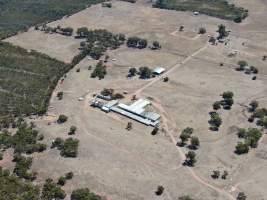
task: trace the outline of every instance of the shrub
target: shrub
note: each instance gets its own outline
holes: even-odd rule
[[[128,76],[131,77],[136,75],[137,71],[137,69],[133,67],[129,69],[129,71]]]
[[[71,196],[71,200],[100,200],[103,199],[99,196],[91,192],[90,191],[88,188],[80,188],[82,189],[77,189],[72,192]]]
[[[249,152],[249,148],[248,144],[240,142],[238,142],[237,146],[236,144],[236,148],[235,152],[238,154],[244,154]]]
[[[70,135],[74,135],[76,133],[77,127],[75,126],[71,126],[68,134]]]
[[[65,122],[69,119],[68,118],[66,115],[60,114],[62,115],[59,115],[57,122],[60,124]]]
[[[47,200],[58,199],[56,200],[64,199],[66,196],[65,192],[56,184],[54,183],[52,179],[47,179],[43,187],[42,193],[41,195],[41,199]]]
[[[217,110],[221,108],[221,102],[220,101],[216,101],[215,103],[214,101],[213,108],[215,110]]]
[[[61,91],[62,92],[58,92],[57,95],[58,100],[62,100],[63,98],[63,92]]]
[[[67,157],[77,157],[78,152],[78,148],[79,140],[71,138],[67,138],[69,139],[66,139],[64,143],[60,153],[62,155],[60,156]]]
[[[68,181],[69,180],[73,178],[73,172],[69,172],[65,174],[65,177]]]
[[[157,189],[155,193],[157,196],[163,195],[162,194],[164,191],[164,187],[160,185],[157,187]]]
[[[152,72],[152,70],[150,68],[146,67],[140,67],[139,70],[140,78],[142,79],[146,79],[151,78]]]
[[[205,34],[206,33],[206,29],[203,27],[199,28],[199,29],[198,33],[201,34]]]
[[[194,166],[194,165],[196,162],[196,157],[195,159],[196,155],[194,151],[189,151],[186,155],[186,157],[185,164],[189,166]]]
[[[57,184],[63,186],[64,186],[66,182],[66,178],[62,176],[58,179],[58,180]]]

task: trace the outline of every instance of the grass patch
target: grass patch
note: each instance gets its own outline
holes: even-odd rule
[[[237,7],[233,4],[229,4],[226,0],[159,0],[154,4],[154,8],[155,7],[163,9],[168,9],[180,11],[193,11],[223,19],[235,21],[236,22],[240,22],[248,16],[248,11],[243,8],[239,7]]]
[[[51,58],[45,55],[35,52],[29,52],[22,48],[13,46],[7,43],[0,42],[0,125],[2,124],[8,125],[10,118],[14,116],[36,114],[44,114],[48,105],[51,94],[59,79],[70,69],[72,65],[68,65],[64,63]]]
[[[104,2],[101,0],[74,0],[76,1],[70,0],[22,0],[24,1],[18,0],[0,0],[0,38],[5,38],[21,30],[27,30],[31,26],[38,24],[56,20],[64,16],[72,14],[81,10],[93,4]]]

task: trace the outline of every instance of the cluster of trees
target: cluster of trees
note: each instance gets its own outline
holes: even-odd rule
[[[40,140],[44,137],[41,135],[38,134],[40,133],[36,130],[32,128],[34,127],[28,125],[26,122],[24,122],[18,126],[18,129],[15,134],[12,135],[12,134],[7,131],[3,131],[0,135],[0,148],[2,149],[6,149],[11,147],[14,148],[14,152],[18,154],[25,153],[30,154],[36,152],[41,152],[45,150],[46,150],[46,145],[38,142],[38,140]]]
[[[63,28],[60,26],[54,27],[50,27],[45,24],[41,26],[41,29],[39,26],[35,26],[35,30],[45,31],[43,32],[48,33],[56,33],[61,34],[67,36],[72,36],[74,30],[72,29],[74,28],[68,27]]]
[[[210,112],[210,118],[209,123],[211,126],[210,125],[210,130],[217,131],[218,131],[219,128],[222,123],[222,120],[220,116],[217,112]]]
[[[46,181],[43,187],[41,195],[41,199],[46,200],[51,200],[55,199],[60,200],[65,198],[66,196],[66,194],[64,190],[62,190],[60,186],[56,184],[53,180],[49,178],[50,179],[46,179]]]
[[[16,118],[23,116],[27,116],[35,114],[41,115],[46,112],[50,97],[58,81],[71,67],[71,66],[34,51],[29,52],[26,50],[19,47],[15,47],[8,43],[0,42],[0,64],[3,68],[0,69],[0,80],[1,88],[7,92],[0,91],[0,100],[1,104],[0,111],[0,126],[7,128],[11,126]]]
[[[104,79],[105,76],[107,72],[106,70],[106,66],[104,65],[102,61],[99,61],[96,66],[92,73],[91,72],[91,77],[94,78],[98,77],[100,79],[98,80]]]
[[[248,153],[249,151],[249,147],[254,148],[256,148],[258,144],[259,139],[262,137],[262,133],[259,129],[255,128],[250,128],[246,130],[247,129],[240,128],[237,133],[238,137],[244,139],[244,142],[238,142],[235,149],[235,153],[240,154]]]
[[[250,122],[254,122],[255,119],[257,119],[256,123],[259,127],[260,126],[264,128],[267,128],[267,109],[265,108],[258,108],[259,105],[257,101],[253,100],[255,101],[251,101],[250,105],[249,103],[249,107],[248,109],[251,113],[251,115],[248,120]]]
[[[16,163],[14,168],[14,172],[19,178],[23,178],[24,179],[33,181],[36,177],[37,173],[33,173],[29,172],[29,170],[32,164],[32,158],[30,157],[26,157],[19,154],[16,154],[13,159],[13,163],[14,162]]]
[[[185,146],[187,141],[190,139],[190,145],[188,145],[189,148],[195,150],[199,147],[200,144],[199,139],[197,136],[192,136],[194,130],[193,129],[193,128],[188,127],[184,129],[180,135],[180,139],[181,141],[176,144],[180,146]]]
[[[81,42],[80,45],[80,50],[81,48],[83,54],[85,55],[89,55],[93,58],[97,60],[102,56],[107,49],[116,49],[125,42],[125,35],[123,34],[114,34],[104,29],[90,30],[89,30],[85,27],[83,27],[79,29],[78,28],[77,33],[78,37],[82,37],[87,39],[86,42]]]
[[[68,138],[65,140],[64,140],[61,138],[56,138],[52,143],[51,149],[52,148],[58,148],[56,149],[60,150],[60,155],[64,157],[77,157],[78,153],[78,149],[79,141],[78,139]]]
[[[141,49],[146,48],[148,43],[146,39],[140,38],[135,36],[133,37],[129,37],[127,40],[127,46],[131,48],[137,48]]]
[[[221,176],[222,180],[223,179],[226,179],[228,175],[228,171],[224,170],[222,174],[222,176],[221,173],[219,170],[214,170],[211,176],[213,179],[217,179]]]
[[[129,69],[128,76],[128,77],[132,77],[136,75],[139,75],[139,78],[144,79],[148,79],[152,77],[153,75],[152,70],[148,67],[144,66],[146,67],[140,67],[137,71],[137,69],[133,67]]]
[[[115,93],[114,90],[115,89],[109,88],[110,89],[105,88],[101,91],[101,95],[110,97],[112,100],[121,99],[125,97],[123,95],[119,93]]]
[[[258,74],[258,69],[256,67],[252,66],[248,66],[248,64],[245,60],[242,60],[238,61],[238,67],[235,69],[238,71],[244,71],[245,74]],[[253,81],[255,79],[254,77]]]
[[[59,177],[57,183],[59,185],[64,186],[67,180],[69,180],[73,178],[73,172],[69,172],[67,173],[63,176]]]

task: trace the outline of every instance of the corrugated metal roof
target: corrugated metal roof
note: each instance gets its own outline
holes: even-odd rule
[[[144,115],[144,116],[149,119],[153,121],[156,121],[160,119],[158,118],[162,117],[158,114],[153,112],[146,112],[142,114]]]

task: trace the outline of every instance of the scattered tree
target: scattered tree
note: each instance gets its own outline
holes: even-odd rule
[[[157,189],[155,193],[157,196],[163,195],[162,194],[164,191],[164,187],[160,185],[157,187]]]
[[[68,134],[70,135],[74,135],[76,133],[77,127],[75,126],[71,126]]]
[[[191,140],[190,143],[191,141],[190,147],[193,149],[197,149],[199,146],[200,145],[199,138],[195,136],[194,136],[190,138],[192,139]]]
[[[69,119],[68,118],[66,115],[60,114],[62,115],[59,115],[57,122],[60,124],[65,122]]]
[[[206,33],[206,29],[204,27],[200,27],[198,33],[201,34],[205,34]]]
[[[194,166],[194,165],[196,162],[196,155],[194,151],[190,151],[186,154],[186,158],[185,163],[187,166]]]
[[[246,200],[247,198],[244,192],[239,192],[237,198],[237,200]]]
[[[218,170],[214,170],[212,175],[210,176],[214,179],[218,179],[220,176],[220,171]]]

